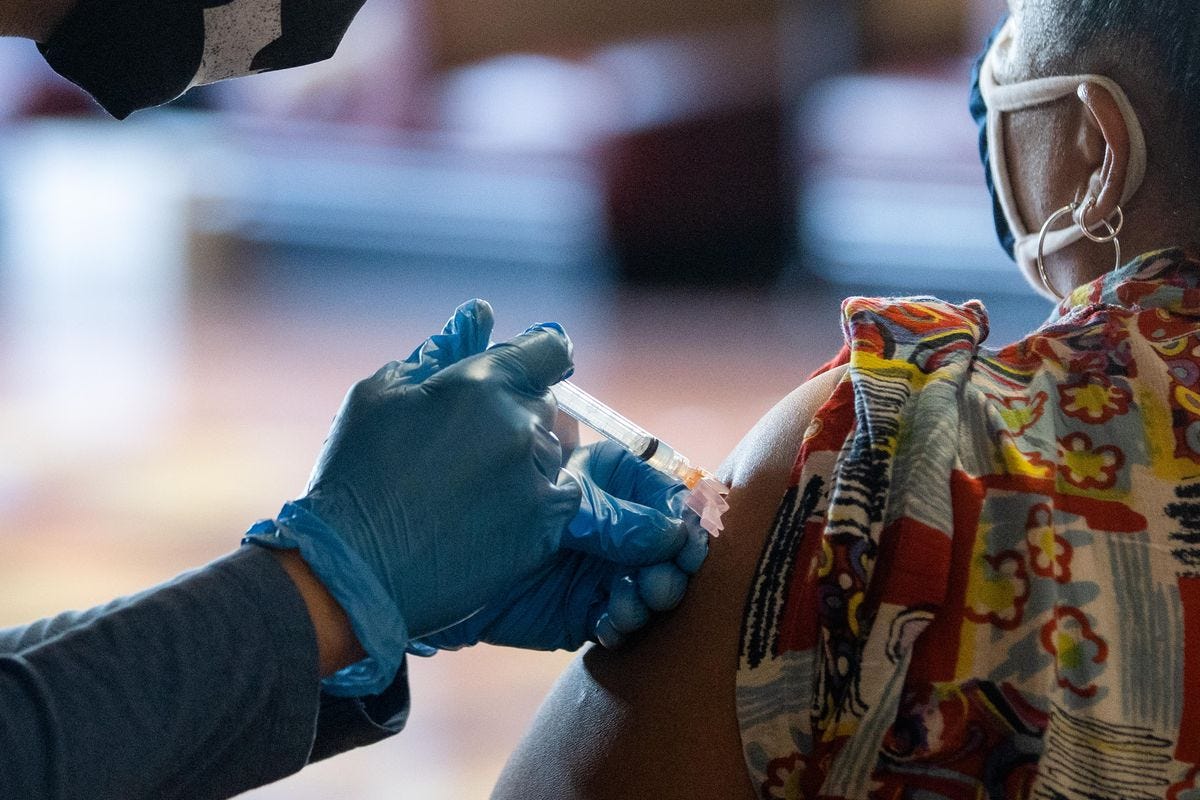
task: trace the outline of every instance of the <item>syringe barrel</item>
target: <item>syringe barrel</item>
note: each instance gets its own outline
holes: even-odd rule
[[[647,431],[611,409],[587,393],[568,381],[562,381],[550,387],[560,410],[605,436],[615,441],[640,458],[648,458],[657,444],[657,439]]]
[[[650,466],[660,471],[673,476],[688,484],[688,488],[692,488],[699,475],[692,477],[693,473],[700,473],[694,469],[689,460],[665,442],[658,440],[658,444],[651,456],[644,459]]]
[[[632,422],[568,381],[563,381],[551,387],[560,409],[582,423],[620,444],[655,469],[679,479],[690,489],[708,473],[692,466],[689,460],[669,445]]]

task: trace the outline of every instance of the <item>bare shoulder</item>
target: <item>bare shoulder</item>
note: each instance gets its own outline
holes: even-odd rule
[[[786,487],[803,434],[817,408],[829,398],[844,369],[838,369],[807,382],[782,400],[755,425],[722,466],[722,477],[732,488],[724,535],[712,542],[710,556],[693,581],[683,605],[617,652],[593,647],[572,663],[548,696],[526,736],[508,762],[493,794],[493,800],[660,798],[666,800],[702,797],[753,798],[743,761],[734,698],[741,620],[747,594],[764,540]]]

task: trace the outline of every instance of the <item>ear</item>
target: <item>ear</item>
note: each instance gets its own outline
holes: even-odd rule
[[[1101,220],[1110,219],[1115,212],[1125,191],[1131,148],[1128,128],[1117,102],[1106,88],[1094,82],[1085,82],[1078,88],[1078,96],[1088,112],[1085,124],[1098,134],[1103,143],[1104,151],[1101,164],[1091,175],[1085,196],[1096,198],[1095,205],[1088,210],[1084,221],[1090,228],[1099,225]]]

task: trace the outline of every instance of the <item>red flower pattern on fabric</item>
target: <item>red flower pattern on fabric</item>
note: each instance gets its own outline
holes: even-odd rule
[[[1108,645],[1092,628],[1087,616],[1077,607],[1060,606],[1055,609],[1053,618],[1042,627],[1040,638],[1043,648],[1054,657],[1054,666],[1058,685],[1080,697],[1091,698],[1097,694],[1098,688],[1094,681],[1099,675],[1107,661]]]
[[[1112,488],[1116,483],[1119,472],[1124,465],[1125,459],[1121,450],[1113,445],[1095,447],[1087,434],[1076,432],[1058,440],[1059,474],[1067,483],[1080,489],[1089,490],[1104,490]]]
[[[1005,425],[1006,431],[1015,436],[1020,436],[1042,418],[1048,397],[1045,392],[1039,392],[1031,398],[1025,395],[1001,397],[986,395],[988,399],[1003,407],[998,411]]]
[[[1060,583],[1068,583],[1071,579],[1070,565],[1073,554],[1073,547],[1066,539],[1056,533],[1053,524],[1053,510],[1046,504],[1036,504],[1029,512],[1026,524],[1026,541],[1030,550],[1030,569],[1039,576],[1051,578]]]
[[[1200,544],[1174,535],[1194,518],[1200,492],[1191,491],[1200,461],[1200,257],[1174,249],[1145,256],[1074,294],[1037,333],[996,351],[982,346],[987,322],[981,312],[928,299],[850,299],[844,319],[851,379],[820,412],[819,435],[808,438],[760,565],[759,580],[745,619],[739,685],[749,686],[741,731],[754,784],[764,799],[841,798],[847,774],[870,779],[870,796],[1028,797],[1046,770],[1058,770],[1064,795],[1090,796],[1125,779],[1122,760],[1080,766],[1075,747],[1037,749],[1053,716],[1064,736],[1077,723],[1103,747],[1131,739],[1153,769],[1153,793],[1186,800],[1200,788],[1193,723],[1177,726],[1105,706],[1135,686],[1145,708],[1182,707],[1185,719],[1200,719],[1200,695],[1160,672],[1170,666],[1108,657],[1131,612],[1140,620],[1157,611],[1164,595],[1184,617],[1195,616],[1170,594],[1180,570],[1200,564]],[[865,720],[897,688],[904,699],[878,751],[878,729]],[[872,546],[869,563],[834,552],[834,534]],[[907,618],[933,614],[933,621],[905,659]],[[861,632],[867,628],[887,637],[887,658],[867,658]],[[769,687],[780,712],[764,720],[762,687]],[[936,522],[936,536],[890,536]],[[957,414],[957,428],[941,431],[929,422]],[[1143,596],[1127,589],[1136,580],[1163,591]],[[1188,489],[1163,511],[1169,490]],[[1118,565],[1109,545],[1118,546],[1129,555]],[[825,514],[835,506],[842,514],[837,528]],[[859,583],[847,567],[869,567]],[[815,561],[825,568],[825,576],[805,572]],[[816,734],[800,744],[797,725]]]
[[[982,555],[981,559],[989,569],[977,572],[981,579],[978,583],[973,582],[969,590],[968,604],[964,610],[964,616],[980,624],[990,624],[1003,630],[1015,630],[1023,620],[1025,607],[1030,595],[1030,584],[1024,559],[1020,553],[1010,550],[994,555]]]
[[[764,800],[795,800],[800,797],[799,790],[799,785],[804,772],[804,760],[800,753],[793,753],[787,756],[774,759],[767,764],[767,781],[761,786],[760,797]]]
[[[1117,416],[1128,413],[1133,394],[1127,388],[1115,384],[1106,375],[1086,374],[1078,377],[1076,381],[1059,387],[1060,402],[1063,413],[1087,423],[1102,424]]]

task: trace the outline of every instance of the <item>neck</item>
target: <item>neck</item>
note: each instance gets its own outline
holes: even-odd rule
[[[1169,247],[1195,245],[1200,239],[1200,217],[1194,209],[1182,204],[1169,208],[1136,198],[1125,211],[1126,222],[1118,237],[1121,248],[1121,264],[1127,263],[1141,254]],[[1046,258],[1047,274],[1059,294],[1065,295],[1076,287],[1092,282],[1116,268],[1116,252],[1113,243],[1096,243],[1084,239]],[[1144,186],[1139,194],[1149,197],[1161,197],[1165,194]],[[1179,197],[1177,192],[1169,196]]]

